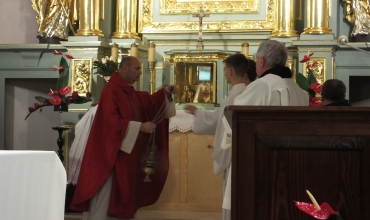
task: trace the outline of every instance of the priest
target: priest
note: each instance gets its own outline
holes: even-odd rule
[[[74,195],[71,205],[71,209],[83,212],[83,220],[100,220],[133,219],[137,210],[141,207],[150,205],[156,202],[164,186],[168,172],[168,118],[174,115],[175,111],[172,96],[178,90],[176,86],[171,85],[159,90],[151,95],[149,93],[136,91],[132,85],[137,81],[142,73],[141,64],[136,57],[129,56],[122,59],[118,72],[112,74],[109,81],[104,88],[102,92],[86,146]],[[149,168],[150,172],[145,173]]]
[[[221,148],[222,134],[223,136],[224,130],[222,120],[225,107],[233,104],[235,97],[241,94],[249,83],[255,80],[257,76],[256,73],[256,64],[254,61],[247,58],[242,54],[236,54],[230,56],[224,60],[225,65],[224,70],[224,75],[231,88],[226,98],[221,103],[220,108],[214,111],[202,111],[192,105],[186,105],[185,110],[194,115],[194,133],[199,134],[206,134],[215,135],[213,146],[214,150],[213,156],[214,162],[214,174],[217,175],[224,174],[224,190],[225,188],[231,161],[231,148],[225,150]],[[230,219],[230,210],[226,209],[223,209],[223,215],[222,219],[225,220]]]

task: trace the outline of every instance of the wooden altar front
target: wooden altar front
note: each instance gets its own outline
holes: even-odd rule
[[[296,207],[293,201],[311,202],[305,190],[309,190],[315,197],[319,204],[326,202],[335,210],[339,212],[343,219],[349,219],[354,220],[367,219],[369,215],[370,197],[370,108],[342,107],[324,107],[320,108],[306,107],[270,107],[232,106],[224,113],[232,125],[233,135],[232,144],[233,148],[232,159],[232,220],[249,219],[263,219],[308,220],[313,218]],[[332,215],[331,219],[336,219]]]

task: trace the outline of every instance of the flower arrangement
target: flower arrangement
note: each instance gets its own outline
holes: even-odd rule
[[[64,87],[63,87],[58,90],[51,90],[48,94],[49,96],[53,96],[53,98],[47,98],[40,96],[36,96],[35,98],[38,102],[39,103],[34,103],[34,105],[35,106],[29,107],[29,112],[25,119],[26,120],[30,115],[31,114],[37,110],[38,110],[42,111],[41,107],[49,106],[53,106],[58,107],[59,111],[63,111],[63,107],[61,106],[67,106],[71,103],[80,104],[92,101],[92,95],[89,91],[86,95],[86,97],[80,96],[79,96],[78,92],[72,92],[71,96],[66,96],[71,92],[71,88],[70,86],[66,86]]]
[[[337,215],[337,220],[343,220],[339,213],[333,210],[328,203],[325,202],[320,205],[318,204],[316,200],[311,193],[307,190],[306,191],[306,192],[311,200],[313,204],[295,201],[297,208],[306,213],[312,216],[317,219],[328,219],[330,215]]]
[[[118,70],[118,62],[115,61],[111,55],[111,57],[105,56],[107,57],[103,58],[99,61],[97,60],[93,61],[93,69],[97,69],[98,70],[94,73],[103,77],[110,76],[112,76],[110,75]]]
[[[70,103],[79,104],[85,103],[91,101],[92,93],[88,92],[85,97],[80,96],[77,91],[71,92],[71,88],[68,84],[69,76],[69,65],[67,59],[73,59],[72,55],[66,54],[63,57],[63,53],[61,51],[56,51],[52,54],[62,56],[59,66],[54,66],[54,71],[59,71],[59,75],[57,83],[57,90],[50,89],[49,96],[53,96],[53,98],[47,98],[40,96],[35,96],[35,98],[38,102],[33,104],[34,106],[29,107],[29,112],[25,118],[25,121],[34,111],[38,110],[42,111],[42,107],[49,106],[59,107],[58,110],[63,112],[62,105],[67,107]],[[71,96],[67,96],[67,95],[71,93]]]
[[[312,68],[316,66],[317,62],[308,63],[309,60],[310,62],[310,57],[315,53],[310,53],[310,52],[306,55],[304,55],[303,59],[298,62],[302,63],[306,63],[307,73],[307,77],[306,77],[301,73],[297,73],[296,77],[296,81],[299,86],[305,91],[308,92],[310,101],[310,106],[322,106],[323,104],[321,100],[321,93],[322,85],[319,83],[317,81],[312,70]]]

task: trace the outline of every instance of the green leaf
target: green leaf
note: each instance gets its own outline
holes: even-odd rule
[[[307,91],[308,93],[309,87],[308,82],[306,77],[301,73],[297,73],[296,76],[296,82],[302,90]]]
[[[35,96],[35,98],[39,103],[43,104],[45,99],[48,99],[41,96]]]
[[[86,103],[90,101],[92,101],[92,99],[90,98],[80,96],[79,95],[77,99],[73,99],[72,98],[71,103],[80,104]]]
[[[119,65],[117,62],[110,60],[108,60],[107,58],[106,63],[103,64],[101,61],[93,61],[93,69],[97,69],[97,71],[93,74],[97,74],[103,76],[111,76],[111,74],[117,71],[118,71]]]
[[[58,90],[63,87],[68,86],[69,78],[69,66],[67,60],[63,57],[61,58],[60,65],[61,66],[63,66],[63,70],[59,70],[59,77],[57,83],[57,88]]]
[[[307,72],[308,76],[307,79],[309,86],[318,81],[316,79],[313,72],[309,69],[308,70],[308,74]]]

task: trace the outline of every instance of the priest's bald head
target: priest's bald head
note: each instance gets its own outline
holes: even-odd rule
[[[131,56],[127,56],[123,58],[122,59],[120,63],[118,73],[127,83],[131,85],[137,81],[142,73],[141,68],[141,64],[139,60],[135,57]]]
[[[274,40],[269,40],[262,42],[259,47],[256,54],[256,68],[257,76],[259,77],[266,71],[272,68],[279,67],[285,67],[288,55],[287,50],[284,44],[278,41]]]

